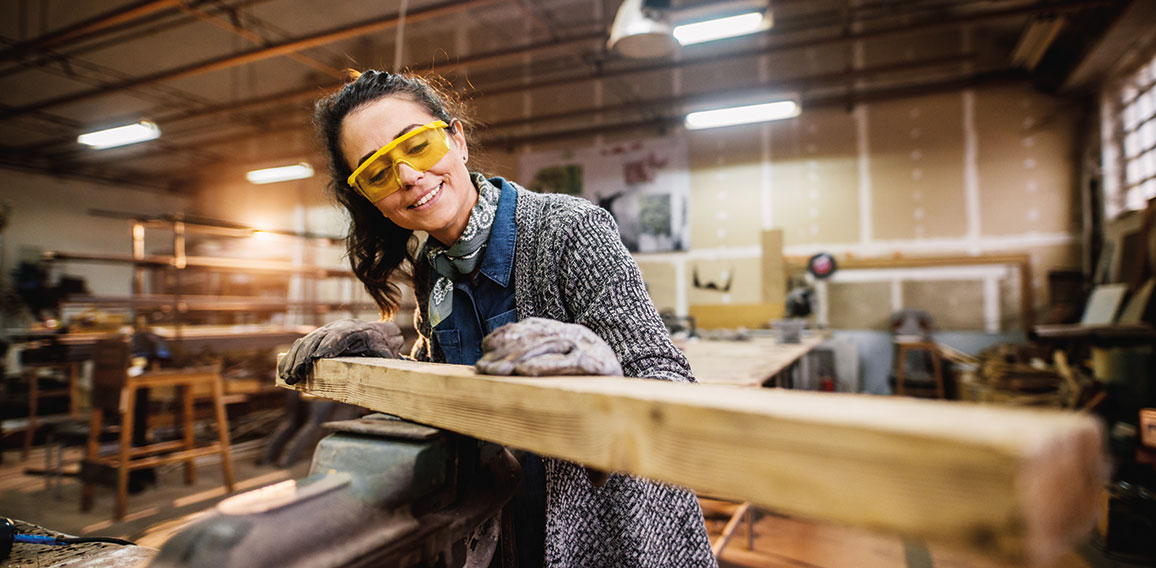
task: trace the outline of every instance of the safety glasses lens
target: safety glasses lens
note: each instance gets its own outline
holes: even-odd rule
[[[424,172],[434,166],[449,150],[446,133],[441,129],[446,125],[440,122],[424,126],[390,143],[387,150],[364,164],[355,176],[353,185],[368,199],[375,202],[401,189],[400,175],[397,169],[399,164],[404,163],[415,170]]]

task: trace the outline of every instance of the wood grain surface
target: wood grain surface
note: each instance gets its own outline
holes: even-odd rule
[[[1015,561],[1032,562],[1050,559],[1091,527],[1105,472],[1100,423],[1087,415],[880,396],[806,392],[606,377],[496,377],[475,375],[471,367],[369,358],[319,359],[310,378],[288,388],[393,414],[413,421],[605,470],[629,473],[795,515],[924,538]]]
[[[757,337],[744,341],[710,340],[682,341],[676,344],[688,359],[695,377],[700,383],[760,386],[798,360],[826,340],[825,336],[809,336],[803,338],[800,343],[780,343],[770,337]]]

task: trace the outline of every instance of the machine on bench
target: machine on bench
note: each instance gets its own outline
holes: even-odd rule
[[[500,509],[514,494],[521,472],[517,461],[504,447],[380,414],[326,425],[335,432],[319,443],[307,478],[282,482],[226,499],[217,505],[215,513],[174,536],[162,548],[149,566],[203,568],[283,566],[337,567],[487,566],[497,547]]]

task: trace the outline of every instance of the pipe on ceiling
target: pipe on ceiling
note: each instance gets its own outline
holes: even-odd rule
[[[804,40],[772,47],[783,50],[817,46],[826,43],[853,41],[873,37],[918,32],[993,19],[1000,19],[1045,11],[1055,13],[1106,4],[1112,4],[1111,0],[1068,0],[1060,3],[1043,3],[995,12],[976,14],[953,19],[922,23],[916,30],[909,25],[894,26],[871,31],[845,34],[835,38],[822,38],[815,40]],[[155,74],[109,87],[96,89],[68,97],[61,97],[27,106],[0,110],[0,119],[9,118],[27,112],[105,94],[108,88],[119,90],[146,83],[217,69],[216,65],[236,65],[251,62],[242,58],[259,55],[265,49],[259,49],[234,56],[228,56],[212,62],[197,64],[173,71]],[[542,50],[576,44],[601,38],[601,34],[587,36],[489,53],[460,59],[456,64],[461,66],[492,62],[511,57],[519,57]],[[297,45],[312,47],[308,42],[338,35],[340,39],[370,32],[358,30],[371,26],[387,26],[397,18],[393,17],[376,20],[345,28],[279,44],[268,49],[288,48]],[[443,4],[420,11],[428,17],[441,16],[441,10],[455,11],[472,7],[474,3],[486,4],[500,0],[476,0],[451,5]],[[300,89],[288,92],[287,96],[295,98],[304,96],[310,89]],[[181,119],[197,117],[198,113],[182,113]],[[434,67],[430,65],[419,68],[423,72]],[[208,113],[224,112],[220,110],[207,110]],[[265,99],[273,99],[282,95],[273,95]],[[244,100],[238,106],[249,106]],[[40,143],[37,147],[42,147],[50,143]],[[505,88],[516,90],[521,86]],[[501,90],[489,94],[499,94]]]
[[[396,25],[399,17],[392,15],[359,23],[231,55],[225,56],[143,76],[81,92],[52,98],[20,107],[0,111],[0,119],[6,119],[31,112],[83,101],[151,83],[177,79],[256,62],[343,40],[361,36]],[[407,17],[410,23],[509,0],[462,0],[446,2],[411,12]]]
[[[398,20],[397,15],[383,17],[281,43],[149,75],[77,93],[44,100],[24,106],[0,111],[0,120],[30,112],[90,99],[149,83],[175,79],[254,62],[378,31],[396,24]],[[976,14],[948,20],[954,25],[978,22],[990,19],[998,19],[1047,11],[1057,13],[1103,4],[1111,4],[1112,0],[1066,0],[1053,3],[1042,3],[995,12]],[[427,19],[506,0],[464,0],[456,2],[447,2],[422,9],[407,16],[412,21]],[[895,33],[896,27],[853,34],[859,39]],[[917,30],[911,30],[909,26],[898,26],[905,31],[926,31],[943,27],[944,22],[922,22]]]
[[[96,16],[59,30],[50,32],[27,41],[19,43],[0,52],[0,61],[6,61],[22,57],[36,50],[48,49],[81,40],[107,28],[135,20],[160,11],[175,7],[180,4],[180,0],[144,0]]]
[[[836,106],[852,106],[856,104],[945,92],[991,84],[1025,80],[1024,74],[1017,70],[999,70],[962,78],[954,78],[938,82],[929,82],[924,84],[884,88],[812,98],[802,98],[802,105],[806,108],[818,108]],[[510,151],[519,146],[529,144],[592,136],[614,132],[650,128],[665,131],[683,124],[683,115],[663,116],[638,121],[604,124],[596,126],[504,137],[484,138],[480,141],[491,149],[504,148]]]
[[[846,70],[834,73],[823,73],[793,78],[786,81],[766,83],[743,88],[741,92],[732,91],[727,94],[738,95],[748,91],[805,91],[873,76],[932,69],[949,65],[961,65],[975,60],[974,53],[953,56],[878,66],[864,69]],[[718,93],[696,93],[681,96],[635,101],[612,106],[593,107],[487,125],[487,130],[492,130],[597,114],[676,105],[684,105],[717,98]],[[308,121],[272,126],[267,124],[254,131],[234,133],[181,145],[173,145],[164,149],[143,147],[131,156],[119,158],[126,161],[146,158],[157,153],[187,150],[192,151],[216,145],[236,142],[308,128],[312,125]],[[87,154],[82,150],[52,156],[52,160],[65,162]]]

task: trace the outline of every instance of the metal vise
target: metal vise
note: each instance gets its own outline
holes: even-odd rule
[[[225,499],[216,506],[216,513],[178,533],[166,543],[150,565],[157,568],[290,567],[338,567],[371,566],[406,568],[415,566],[486,567],[497,545],[500,510],[515,492],[521,473],[517,460],[503,447],[376,413],[361,419],[325,424],[334,432],[317,445],[309,476],[299,480],[282,482]]]

